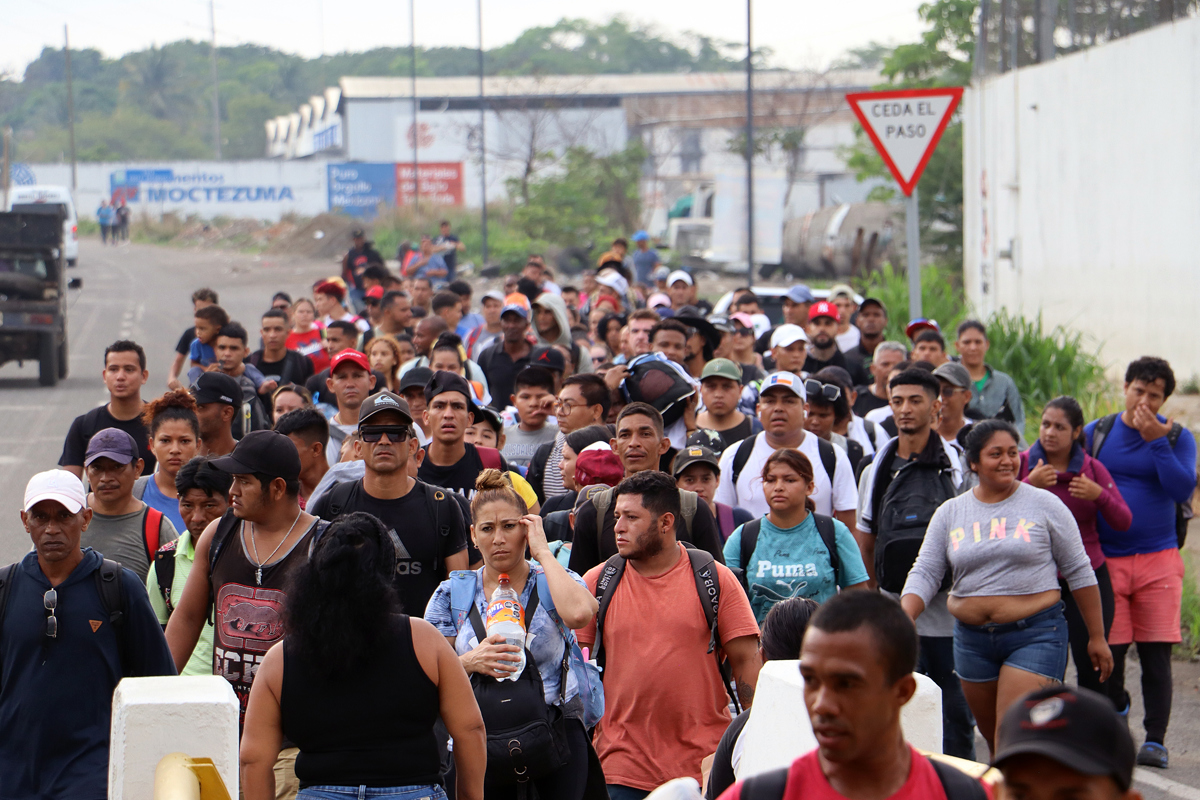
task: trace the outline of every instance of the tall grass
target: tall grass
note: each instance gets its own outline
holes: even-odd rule
[[[943,331],[950,332],[967,316],[967,307],[963,296],[960,271],[947,266],[931,266],[922,269],[922,312],[924,317],[935,319]],[[889,263],[885,263],[880,271],[871,273],[858,282],[856,288],[862,295],[879,299],[888,310],[889,316],[886,334],[889,340],[906,342],[905,329],[908,321],[909,295],[906,273],[897,270]]]
[[[1193,567],[1191,554],[1185,550],[1182,554],[1185,566],[1185,573],[1182,594],[1181,625],[1182,640],[1174,649],[1176,655],[1192,660],[1200,659],[1200,590],[1197,586],[1196,576]]]

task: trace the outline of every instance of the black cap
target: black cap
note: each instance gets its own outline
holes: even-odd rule
[[[565,358],[561,351],[552,346],[541,345],[533,348],[530,353],[529,360],[529,366],[543,367],[561,373],[565,372],[566,366]]]
[[[672,475],[677,478],[688,467],[697,463],[702,463],[710,466],[720,475],[719,461],[713,450],[705,446],[687,446],[678,452],[673,462]]]
[[[240,405],[243,394],[237,379],[220,372],[214,371],[201,373],[190,388],[190,392],[198,405],[217,402],[232,406]]]
[[[449,371],[439,370],[433,374],[432,378],[425,387],[424,394],[427,403],[432,401],[437,395],[447,392],[457,392],[463,394],[467,401],[468,411],[473,415],[477,415],[477,408],[474,401],[474,396],[470,385],[464,377]]]
[[[245,474],[256,473],[291,480],[299,479],[301,464],[297,448],[290,438],[274,431],[260,430],[248,433],[237,444],[230,455],[214,459],[209,462],[211,466],[223,472],[234,474]]]
[[[365,231],[361,228],[354,228],[351,233],[352,238],[365,238]]]
[[[434,373],[429,367],[413,367],[401,376],[398,392],[403,392],[411,388],[418,387],[424,389],[432,378]]]
[[[715,453],[721,453],[725,448],[725,443],[719,432],[709,429],[699,428],[687,437],[685,447],[695,447],[700,446],[707,447]]]
[[[397,413],[406,421],[402,424],[409,425],[413,423],[410,409],[406,400],[398,395],[386,390],[382,390],[369,396],[360,406],[358,424],[360,428],[367,423],[370,417],[388,411]]]
[[[1010,706],[998,727],[993,765],[1001,768],[1008,758],[1023,754],[1041,755],[1085,775],[1107,775],[1112,777],[1123,792],[1130,788],[1135,760],[1135,750],[1130,733],[1107,698],[1090,690],[1067,685],[1057,685],[1030,693]]]

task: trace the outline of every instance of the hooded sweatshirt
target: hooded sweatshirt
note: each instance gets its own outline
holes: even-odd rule
[[[579,360],[578,373],[591,373],[595,371],[588,351],[573,346],[570,329],[571,325],[565,302],[561,296],[548,292],[544,292],[536,298],[535,304],[550,310],[554,315],[558,328],[558,336],[552,339],[546,338],[533,325],[538,345],[560,345],[568,348],[574,354],[577,350]]]

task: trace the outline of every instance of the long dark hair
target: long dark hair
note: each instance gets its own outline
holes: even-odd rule
[[[317,542],[310,557],[295,571],[288,589],[284,612],[284,628],[289,650],[318,671],[330,677],[346,674],[373,654],[377,641],[390,634],[389,616],[402,610],[392,582],[397,554],[388,531],[380,520],[369,514],[357,512],[339,518],[328,527]]]
[[[814,486],[814,474],[811,462],[806,455],[798,451],[785,448],[773,452],[767,459],[763,467],[761,476],[764,484],[772,467],[777,464],[781,464],[793,470],[805,481],[811,493]],[[810,512],[815,512],[816,508],[815,503],[810,494],[805,500],[805,507]]]
[[[1086,435],[1083,429],[1085,422],[1084,412],[1076,399],[1071,396],[1060,396],[1053,399],[1046,404],[1045,409],[1055,408],[1063,412],[1072,430],[1079,429],[1079,434],[1074,441],[1086,449],[1087,445]]]

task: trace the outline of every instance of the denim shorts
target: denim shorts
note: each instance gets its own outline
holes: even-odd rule
[[[1002,624],[970,625],[956,620],[954,636],[954,655],[955,669],[960,679],[974,683],[984,683],[998,680],[1001,666],[1010,666],[1054,680],[1063,681],[1069,650],[1067,625],[1063,611],[1064,605],[1061,601],[1050,607],[1016,622]]]
[[[441,786],[433,785],[426,785],[387,787],[345,786],[314,785],[302,789],[297,796],[298,800],[446,800],[446,794]]]

